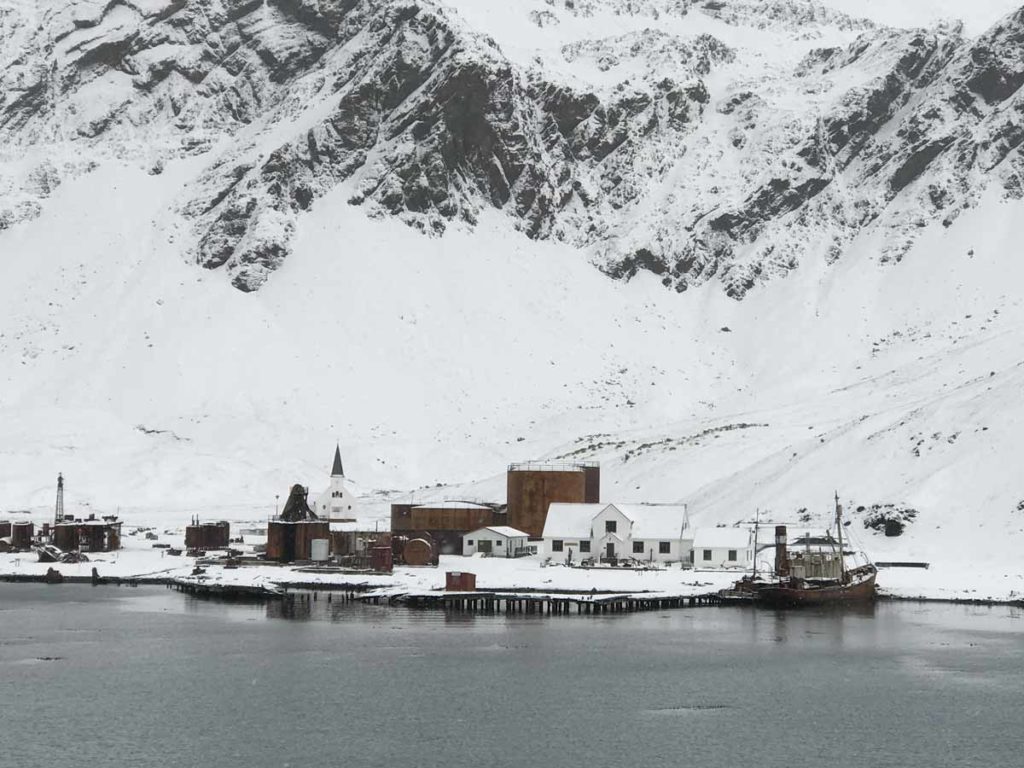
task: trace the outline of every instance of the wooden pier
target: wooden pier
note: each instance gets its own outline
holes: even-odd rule
[[[379,592],[371,592],[355,596],[356,600],[377,605],[404,605],[411,608],[444,610],[453,613],[524,615],[598,615],[656,611],[722,604],[721,597],[716,593],[689,595],[671,595],[656,593],[642,593],[570,594],[564,593],[536,594],[516,592],[448,592],[399,594]]]

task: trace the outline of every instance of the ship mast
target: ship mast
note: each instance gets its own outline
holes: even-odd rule
[[[756,579],[757,573],[757,545],[758,537],[759,515],[759,508],[757,508],[755,514],[754,540],[753,547],[753,558],[752,579]]]
[[[837,534],[839,550],[840,572],[840,583],[846,583],[846,574],[844,556],[844,547],[842,533],[842,508],[839,501],[838,493],[836,490],[835,497],[835,516],[837,528]]]

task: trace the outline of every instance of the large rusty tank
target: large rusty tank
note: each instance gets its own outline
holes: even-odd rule
[[[436,548],[432,542],[425,538],[413,538],[407,540],[402,548],[402,559],[406,565],[415,566],[419,566],[436,565],[438,561],[437,556]]]

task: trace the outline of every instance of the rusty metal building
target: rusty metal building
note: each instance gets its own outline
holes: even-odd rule
[[[97,519],[91,514],[86,520],[71,520],[66,517],[52,528],[52,543],[62,551],[105,552],[121,549],[121,523],[113,516]]]
[[[212,550],[228,548],[230,541],[230,525],[227,521],[207,522],[200,522],[196,516],[190,525],[186,526],[185,537],[185,546],[189,549]]]
[[[329,525],[326,521],[309,520],[292,522],[279,520],[273,520],[268,523],[266,559],[281,562],[290,562],[310,560],[312,556],[312,541],[319,539],[331,540]]]
[[[600,503],[600,465],[595,462],[576,462],[572,463],[531,463],[513,464],[508,467],[507,480],[507,525],[527,533],[531,537],[542,537],[549,505],[556,502],[571,503]]]
[[[265,559],[281,562],[292,562],[312,559],[314,540],[323,539],[328,541],[328,553],[331,539],[331,534],[328,522],[319,518],[310,508],[307,499],[309,490],[298,484],[292,486],[286,503],[279,517],[268,522],[267,531],[267,545]]]
[[[504,525],[507,517],[502,505],[456,500],[420,504],[391,504],[391,529],[393,533],[400,534],[410,541],[419,538],[429,541],[435,550],[434,554],[463,555],[463,536],[466,532],[493,525]]]

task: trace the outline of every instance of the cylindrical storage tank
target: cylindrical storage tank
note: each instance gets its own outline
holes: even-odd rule
[[[78,549],[79,543],[78,530],[77,525],[61,523],[55,526],[53,530],[53,544],[64,552],[69,552]]]
[[[391,572],[393,569],[393,557],[391,548],[389,547],[372,547],[370,550],[370,562],[372,570],[379,572]]]
[[[12,537],[12,549],[19,550],[30,549],[32,545],[32,541],[34,534],[34,524],[30,522],[15,522],[12,526],[11,539]]]
[[[319,538],[311,540],[311,552],[310,559],[315,562],[324,562],[329,559],[330,544],[329,539]]]
[[[510,466],[507,475],[507,495],[508,525],[523,531],[533,538],[542,536],[549,505],[554,502],[573,503],[587,503],[587,476],[583,465],[567,464],[515,464]],[[590,476],[592,487],[595,483],[593,471]],[[599,488],[599,474],[596,474],[596,484]]]
[[[421,538],[416,538],[408,541],[405,545],[403,552],[403,557],[405,564],[413,566],[423,566],[432,564],[434,559],[434,549],[431,543],[425,539]]]

